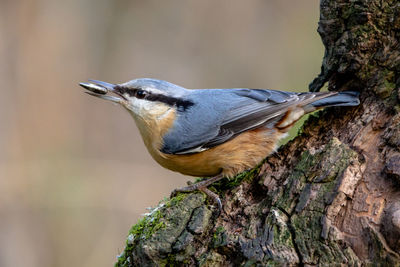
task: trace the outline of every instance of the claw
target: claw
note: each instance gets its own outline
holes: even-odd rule
[[[203,187],[205,188],[198,188],[200,189],[198,190],[203,192],[213,200],[218,206],[219,212],[221,212],[223,207],[222,208],[222,203],[219,196],[215,193],[208,189],[209,188]]]
[[[199,182],[194,184],[191,184],[185,187],[176,189],[172,191],[170,196],[171,198],[177,195],[178,192],[182,192],[187,193],[192,192],[198,190],[204,193],[208,196],[218,205],[219,211],[220,213],[222,210],[222,203],[218,195],[207,188],[210,185],[215,182],[225,177],[223,175],[219,175],[214,177],[213,177]]]

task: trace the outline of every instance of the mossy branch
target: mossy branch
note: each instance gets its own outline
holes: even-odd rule
[[[396,0],[322,0],[320,4],[321,14],[318,31],[326,48],[320,75],[310,84],[310,90],[317,91],[328,81],[330,90],[357,90],[361,92],[361,106],[354,108],[331,108],[310,116],[297,137],[268,158],[258,167],[231,180],[223,180],[212,187],[223,199],[224,211],[220,214],[202,193],[181,194],[163,201],[132,228],[128,235],[125,251],[120,255],[116,266],[237,266],[325,265],[329,264],[359,266],[371,264],[389,266],[400,266],[400,96],[400,3]]]

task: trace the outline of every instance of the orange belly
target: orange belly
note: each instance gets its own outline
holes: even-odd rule
[[[187,175],[200,177],[201,176],[209,177],[217,175],[221,173],[227,177],[232,177],[241,172],[254,167],[264,159],[268,155],[274,151],[277,141],[285,134],[272,129],[259,128],[255,130],[244,132],[233,139],[220,145],[205,151],[198,153],[186,155],[175,155],[165,154],[157,150],[150,151],[153,157],[159,164],[168,169]]]

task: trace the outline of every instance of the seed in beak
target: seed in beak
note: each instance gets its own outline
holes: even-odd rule
[[[108,90],[105,88],[101,86],[95,84],[89,83],[80,83],[80,87],[81,86],[90,91],[97,94],[101,94],[103,95],[107,94]]]

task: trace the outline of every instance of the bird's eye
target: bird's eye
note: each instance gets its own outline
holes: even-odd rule
[[[142,90],[139,89],[138,91],[137,89],[136,96],[138,99],[142,99],[146,97],[147,93],[146,91]]]

